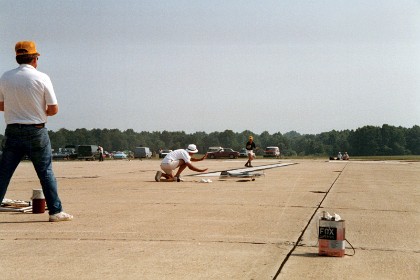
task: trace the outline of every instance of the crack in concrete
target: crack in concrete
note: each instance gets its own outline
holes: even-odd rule
[[[348,163],[346,163],[341,171],[342,172],[337,172],[337,176],[333,182],[330,187],[326,192],[324,196],[317,207],[316,208],[305,227],[302,231],[295,244],[293,247],[286,256],[275,275],[274,274],[273,280],[277,279],[277,278],[280,274],[283,268],[294,251],[295,250],[302,239],[304,234],[308,228],[316,214],[319,209],[322,208],[322,204],[337,181],[342,174]]]

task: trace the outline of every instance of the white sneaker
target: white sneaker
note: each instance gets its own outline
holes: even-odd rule
[[[64,212],[59,212],[61,213],[57,213],[53,215],[50,215],[49,217],[49,221],[52,222],[69,221],[73,220],[73,216]]]
[[[162,176],[162,172],[161,171],[157,171],[155,176],[155,180],[158,182],[160,182],[161,176]]]

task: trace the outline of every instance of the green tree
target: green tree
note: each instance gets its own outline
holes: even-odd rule
[[[385,124],[381,127],[381,136],[382,142],[380,154],[385,155],[402,155],[406,154],[406,142],[403,128],[399,127],[399,128]]]
[[[352,149],[352,154],[362,156],[373,155],[379,155],[380,153],[382,140],[381,131],[380,127],[370,126],[364,126],[364,127],[356,129],[356,131],[351,135],[350,140],[351,145]]]
[[[237,147],[238,145],[235,133],[231,130],[225,130],[225,131],[219,134],[219,143],[220,143],[222,147]]]
[[[407,129],[405,134],[407,146],[406,146],[410,153],[414,155],[420,155],[420,126],[416,125],[411,128],[412,129]]]
[[[243,148],[250,135],[254,136],[254,141],[260,149],[259,154],[266,146],[279,146],[282,155],[335,155],[339,151],[343,152],[347,151],[352,155],[389,155],[420,154],[420,128],[417,124],[411,128],[396,127],[385,124],[381,127],[366,126],[353,130],[323,132],[317,135],[301,135],[295,131],[291,131],[284,134],[277,132],[272,135],[266,130],[259,135],[248,130],[238,133],[228,130],[221,132],[212,132],[208,134],[204,132],[196,132],[188,135],[183,131],[143,132],[135,132],[132,128],[122,132],[117,129],[96,129],[88,130],[83,128],[72,131],[62,128],[55,132],[49,131],[52,148],[57,149],[70,145],[82,145],[97,144],[103,146],[107,151],[128,150],[133,150],[138,146],[149,146],[154,152],[161,148],[167,148],[172,149],[185,148],[188,144],[193,143],[197,145],[200,151],[205,152],[209,146],[231,147],[236,150]],[[4,139],[4,135],[0,135],[0,139]]]

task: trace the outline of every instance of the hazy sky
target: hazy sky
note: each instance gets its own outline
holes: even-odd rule
[[[238,132],[249,130],[259,134],[264,131],[285,133],[292,130],[313,134],[333,130],[355,129],[367,125],[380,126],[384,124],[407,127],[420,124],[420,0],[242,0],[184,0],[80,1],[48,0],[30,1],[0,0],[0,73],[16,67],[14,44],[21,40],[34,40],[41,55],[38,69],[51,77],[59,103],[59,114],[49,118],[48,126],[49,130],[85,128],[132,129],[136,131],[222,131],[229,129]],[[0,134],[4,133],[4,116],[0,113]]]

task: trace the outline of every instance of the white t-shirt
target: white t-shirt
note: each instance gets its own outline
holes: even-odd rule
[[[173,161],[177,161],[181,159],[184,160],[185,163],[189,163],[191,160],[191,158],[188,152],[184,149],[178,149],[176,150],[175,150],[166,155],[165,157],[162,161],[162,163],[169,163]]]
[[[5,72],[0,79],[0,102],[4,102],[4,115],[6,124],[20,123],[23,124],[35,124],[46,123],[47,121],[46,109],[47,105],[56,105],[57,101],[53,86],[49,76],[37,70],[32,66],[28,64],[21,64],[18,68]]]

